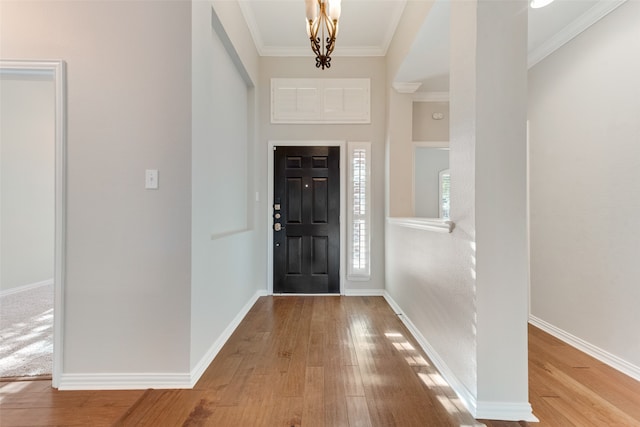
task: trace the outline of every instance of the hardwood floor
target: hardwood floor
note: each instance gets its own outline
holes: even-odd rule
[[[629,377],[530,325],[529,330],[529,378],[530,400],[535,414],[541,421],[540,426],[640,426],[640,382]]]
[[[264,297],[258,301],[192,390],[173,390],[62,392],[52,389],[50,381],[0,382],[0,426],[168,426],[331,427],[378,426],[382,427],[479,426],[445,383],[382,297]],[[640,384],[535,328],[530,326],[530,400],[541,423],[530,426],[640,426]],[[482,421],[489,427],[529,426],[524,422]]]

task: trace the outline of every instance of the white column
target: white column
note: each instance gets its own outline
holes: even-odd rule
[[[455,213],[461,220],[456,225],[464,228],[469,235],[475,255],[475,267],[471,274],[475,275],[477,388],[476,393],[476,417],[535,421],[528,402],[527,341],[528,295],[528,277],[526,219],[526,162],[527,4],[525,0],[502,0],[452,1],[451,54],[451,140],[452,208],[465,207],[466,211]]]

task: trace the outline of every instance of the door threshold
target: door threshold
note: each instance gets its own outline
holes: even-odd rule
[[[338,293],[272,293],[272,296],[342,296],[342,294]]]

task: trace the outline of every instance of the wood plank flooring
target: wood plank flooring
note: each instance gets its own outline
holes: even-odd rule
[[[0,382],[0,426],[101,426],[332,427],[373,427],[478,426],[482,424],[471,417],[390,308],[381,297],[287,297],[261,297],[192,390],[173,390],[62,392],[52,389],[50,381]],[[640,384],[535,328],[530,326],[530,400],[541,423],[530,426],[640,426]],[[488,427],[529,426],[524,422],[485,421]]]

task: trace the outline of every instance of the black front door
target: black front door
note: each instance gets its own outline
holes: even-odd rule
[[[274,159],[274,239],[274,293],[340,293],[339,277],[340,261],[340,192],[339,147],[290,147],[280,146],[275,148]]]

